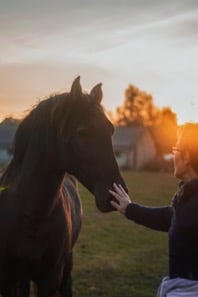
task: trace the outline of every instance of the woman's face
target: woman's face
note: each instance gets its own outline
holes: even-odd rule
[[[174,148],[173,146],[173,157],[174,169],[174,173],[175,177],[176,177],[183,180],[187,179],[188,174],[189,170],[189,166],[190,162],[189,157],[189,153],[183,150],[182,149],[180,143],[180,139],[178,139]]]

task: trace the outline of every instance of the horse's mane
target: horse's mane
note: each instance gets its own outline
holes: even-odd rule
[[[38,103],[24,118],[20,123],[16,131],[13,146],[13,157],[0,178],[0,184],[1,188],[0,192],[7,194],[4,190],[8,190],[8,196],[10,191],[15,193],[15,197],[23,197],[24,194],[28,198],[31,194],[31,190],[28,197],[26,194],[29,189],[26,182],[30,181],[33,187],[42,190],[42,186],[47,186],[48,180],[43,178],[43,170],[47,173],[52,164],[48,158],[50,158],[50,152],[54,157],[54,149],[56,145],[57,132],[64,130],[68,117],[74,107],[67,93],[54,95]],[[67,222],[68,234],[67,238],[68,242],[67,246],[70,250],[72,242],[72,230],[70,218],[71,212],[69,201],[64,198],[65,212],[67,215]],[[66,197],[68,194],[62,183],[59,193],[61,197]],[[40,203],[40,207],[36,214],[40,218],[42,218],[43,205],[41,198]],[[46,205],[45,210],[44,217],[49,214],[51,210],[50,206]],[[26,206],[24,213],[31,218],[31,213]],[[34,204],[29,204],[33,211],[33,222],[35,222],[34,215]],[[19,201],[18,206],[22,208]],[[53,180],[56,184],[56,179]]]
[[[24,159],[26,158],[26,152],[31,150],[36,158],[34,151],[36,145],[38,153],[44,150],[49,150],[51,142],[53,138],[52,131],[53,126],[52,123],[54,119],[55,121],[61,117],[61,113],[63,109],[63,105],[67,99],[67,93],[62,94],[54,95],[40,102],[32,108],[32,110],[26,115],[17,128],[13,144],[13,155],[11,160],[7,167],[4,169],[2,174],[0,178],[0,185],[4,185],[6,187],[12,183],[21,168],[22,168]]]
[[[71,98],[70,93],[64,93],[60,94],[56,94],[40,102],[32,108],[32,110],[26,115],[17,128],[13,144],[13,155],[11,160],[0,178],[0,185],[7,187],[12,185],[13,181],[15,184],[20,174],[18,173],[28,169],[24,167],[24,163],[31,164],[36,160],[42,163],[42,159],[38,159],[42,154],[49,155],[53,152],[56,141],[57,133],[59,134],[62,140],[66,142],[66,138],[68,134],[79,121],[79,115],[82,116],[89,106],[93,106],[89,101],[89,95],[85,93],[81,93],[81,100],[75,100]],[[54,130],[58,127],[58,131]],[[102,106],[98,105],[101,108],[102,110]]]

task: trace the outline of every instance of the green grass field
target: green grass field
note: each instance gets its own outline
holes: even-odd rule
[[[166,233],[154,231],[138,225],[128,220],[118,212],[104,213],[99,212],[96,208],[94,198],[80,184],[80,191],[82,198],[83,210],[84,210],[82,231],[74,250],[73,281],[73,287],[74,297],[154,297],[158,286],[163,276],[167,274],[168,268],[168,242]],[[123,172],[123,176],[128,187],[130,195],[135,202],[153,206],[169,204],[172,196],[176,190],[178,181],[172,175],[163,173],[148,173],[150,172],[139,173]]]

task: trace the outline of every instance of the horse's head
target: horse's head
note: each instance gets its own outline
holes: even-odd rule
[[[118,166],[116,162],[112,146],[112,134],[115,129],[104,113],[101,105],[102,95],[101,84],[96,85],[89,94],[82,93],[79,76],[73,83],[70,93],[64,95],[64,93],[60,99],[62,102],[61,107],[57,107],[54,116],[58,131],[59,142],[59,161],[61,166],[65,166],[65,170],[76,177],[95,197],[97,207],[104,212],[114,210],[109,202],[112,197],[110,197],[108,190],[112,188],[113,182],[120,183],[126,190],[126,186],[120,174]]]
[[[104,212],[114,210],[109,202],[112,198],[108,190],[112,188],[113,182],[120,183],[126,189],[124,182],[120,174],[118,166],[116,162],[112,146],[112,134],[114,130],[113,126],[106,116],[101,105],[102,95],[101,84],[96,85],[89,94],[83,93],[81,88],[79,76],[73,83],[70,92],[56,95],[40,102],[25,118],[18,127],[15,139],[14,150],[14,157],[11,163],[12,168],[19,168],[25,179],[27,174],[35,176],[35,172],[44,172],[49,175],[49,171],[60,176],[64,175],[65,171],[75,176],[95,197],[97,207]],[[12,169],[10,180],[12,180],[14,174]],[[15,170],[15,175],[19,178],[19,172]],[[25,183],[23,178],[23,184]]]

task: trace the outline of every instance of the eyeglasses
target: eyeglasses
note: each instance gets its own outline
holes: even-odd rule
[[[172,147],[172,153],[175,154],[177,152],[183,153],[183,149],[182,151],[181,149],[176,147]]]

